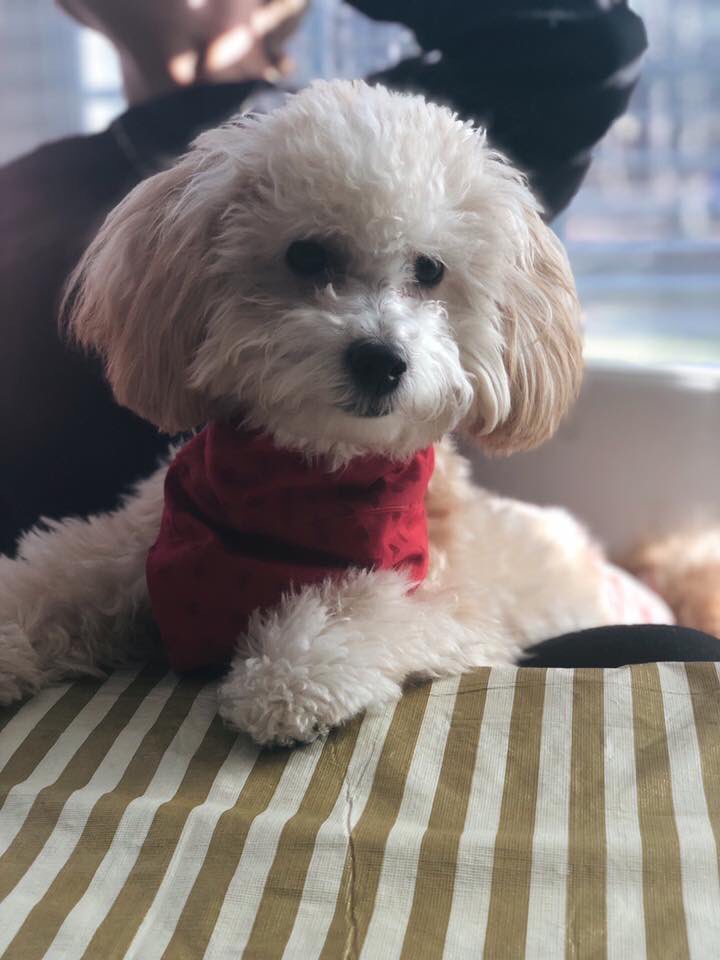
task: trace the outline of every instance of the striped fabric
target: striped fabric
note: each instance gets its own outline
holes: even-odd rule
[[[659,664],[605,671],[498,668],[414,688],[395,706],[357,721],[318,743],[292,751],[262,751],[224,729],[215,713],[214,687],[145,669],[50,689],[17,709],[0,712],[0,955],[11,960],[50,958],[233,960],[248,958],[422,960],[434,958],[717,958],[720,954],[720,678],[713,664]]]

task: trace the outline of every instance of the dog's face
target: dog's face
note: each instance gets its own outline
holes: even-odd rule
[[[564,253],[537,214],[535,204],[520,176],[485,145],[484,137],[441,107],[359,83],[317,83],[268,117],[246,117],[202,136],[191,153],[172,169],[144,182],[112,213],[76,271],[72,321],[78,337],[104,354],[109,377],[120,401],[169,431],[193,427],[212,417],[241,415],[251,425],[270,431],[279,442],[342,458],[367,451],[406,455],[460,426],[500,451],[530,446],[552,433],[577,389],[580,367],[577,304]]]

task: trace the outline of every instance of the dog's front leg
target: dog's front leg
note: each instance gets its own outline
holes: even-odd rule
[[[0,705],[5,705],[65,677],[101,673],[109,667],[147,655],[152,640],[145,574],[145,559],[160,526],[165,470],[164,466],[142,483],[117,511],[80,520],[75,518],[47,524],[29,532],[20,543],[17,560],[0,556]]]
[[[261,744],[285,744],[311,740],[368,708],[399,698],[404,680],[414,676],[433,677],[456,673],[487,662],[477,633],[465,626],[456,614],[457,599],[451,595],[433,594],[424,588],[409,594],[407,579],[393,571],[372,572],[352,571],[340,582],[326,582],[285,598],[278,607],[264,614],[255,614],[230,671],[219,690],[220,712],[229,725],[246,732]]]

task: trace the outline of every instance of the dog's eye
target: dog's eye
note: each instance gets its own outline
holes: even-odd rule
[[[416,282],[422,286],[431,287],[437,286],[441,281],[444,275],[445,268],[443,263],[428,256],[420,255],[416,257],[414,264],[414,273]]]
[[[305,276],[315,276],[326,271],[329,265],[329,257],[327,251],[319,242],[311,240],[294,241],[286,250],[286,261],[289,267],[297,274]]]

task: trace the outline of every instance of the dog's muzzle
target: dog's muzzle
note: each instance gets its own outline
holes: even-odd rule
[[[354,412],[364,416],[382,416],[391,409],[390,397],[399,387],[403,376],[407,370],[407,363],[396,349],[378,340],[364,339],[355,341],[348,347],[344,359],[358,402],[352,405]]]

